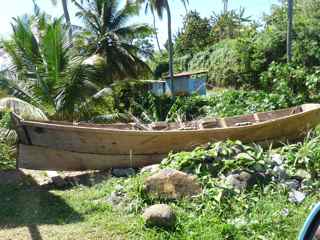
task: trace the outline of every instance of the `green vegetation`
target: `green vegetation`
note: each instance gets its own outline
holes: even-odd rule
[[[258,23],[247,17],[243,9],[214,12],[210,18],[204,18],[195,10],[186,13],[182,28],[172,41],[170,1],[147,0],[127,1],[123,4],[118,0],[103,0],[71,1],[63,0],[64,18],[53,18],[41,10],[34,0],[34,13],[12,19],[12,36],[0,42],[4,50],[10,56],[11,65],[0,73],[0,96],[9,98],[0,100],[0,173],[6,174],[15,169],[16,135],[11,128],[10,110],[28,119],[45,119],[101,123],[118,122],[130,122],[133,116],[144,123],[159,121],[175,122],[198,119],[204,117],[225,117],[281,109],[305,103],[320,101],[320,25],[319,20],[320,0],[296,0],[294,7],[293,59],[289,65],[286,60],[287,8],[286,3],[280,3]],[[41,233],[43,239],[77,239],[81,236],[88,239],[295,239],[310,207],[320,199],[316,193],[319,188],[320,130],[315,130],[303,141],[293,144],[286,144],[274,149],[267,149],[257,145],[245,145],[238,141],[209,143],[190,152],[171,153],[161,163],[161,168],[172,168],[196,175],[205,189],[199,197],[177,201],[167,201],[148,198],[142,185],[148,174],[138,174],[129,178],[109,178],[96,183],[95,172],[91,174],[89,183],[73,184],[62,190],[49,186],[38,186],[29,176],[16,185],[0,185],[0,239],[9,239],[15,236],[25,239],[36,238]],[[159,79],[164,75],[170,75],[174,72],[207,69],[209,73],[207,96],[186,96],[180,97],[156,96],[150,93],[142,79]],[[166,202],[177,212],[178,222],[176,228],[169,231],[157,228],[147,228],[141,217],[142,210],[151,203]],[[168,18],[168,41],[165,49],[156,52],[150,38],[157,33],[156,25],[136,24],[132,22],[142,8],[161,18],[165,13]],[[261,179],[247,189],[236,189],[228,183],[228,177],[243,171],[259,175]],[[292,180],[306,196],[302,203],[293,203],[288,197],[292,191]],[[77,8],[77,18],[82,22],[81,26],[72,26],[67,6],[68,2]],[[113,205],[106,200],[114,191],[121,191],[122,198],[119,204]],[[189,2],[182,0],[182,5]],[[223,88],[220,92],[215,87]]]
[[[295,204],[288,201],[289,187],[274,180],[241,192],[234,191],[222,183],[218,175],[241,169],[260,169],[260,171],[270,169],[271,164],[270,160],[271,154],[280,153],[284,160],[289,175],[292,167],[306,170],[312,174],[318,172],[318,166],[308,166],[308,162],[316,161],[319,142],[316,132],[316,137],[308,139],[302,144],[288,145],[276,150],[264,150],[257,146],[244,145],[239,142],[223,142],[210,145],[205,148],[199,148],[191,152],[179,153],[171,155],[162,163],[162,167],[169,167],[187,171],[198,175],[205,189],[203,194],[191,200],[165,202],[172,206],[177,213],[178,219],[176,229],[168,231],[162,229],[146,228],[141,217],[142,209],[156,200],[145,198],[143,187],[143,180],[147,175],[138,175],[128,178],[110,178],[94,185],[81,185],[70,189],[60,190],[38,191],[36,186],[30,190],[30,184],[17,187],[9,186],[1,186],[0,191],[5,200],[0,203],[0,225],[7,225],[20,230],[27,226],[35,226],[40,228],[43,238],[50,236],[54,239],[76,239],[76,235],[80,234],[89,239],[99,238],[104,239],[251,239],[295,239],[302,224],[313,204],[320,200],[314,189],[318,189],[319,183],[318,178],[312,176],[312,182],[309,186],[308,195],[302,204]],[[120,190],[124,197],[120,205],[113,206],[105,200],[114,191]],[[13,230],[9,228],[0,232],[0,236],[5,236]],[[305,151],[310,155],[304,156]]]

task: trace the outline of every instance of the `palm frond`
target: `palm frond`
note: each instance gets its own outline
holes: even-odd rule
[[[12,97],[8,97],[6,98],[0,99],[0,111],[4,111],[7,110],[11,111],[20,116],[24,119],[27,120],[40,120],[45,121],[49,119],[46,116],[43,111],[42,111],[38,108],[20,99]]]

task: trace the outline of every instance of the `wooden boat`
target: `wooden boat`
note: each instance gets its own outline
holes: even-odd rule
[[[196,147],[207,143],[229,139],[240,140],[245,143],[255,142],[260,143],[276,143],[299,139],[304,136],[311,129],[320,123],[320,104],[305,104],[300,106],[287,109],[269,112],[264,112],[241,116],[217,119],[213,118],[184,123],[156,123],[148,125],[142,125],[137,123],[127,124],[94,125],[86,124],[76,124],[60,122],[54,122],[26,121],[14,116],[15,125],[20,141],[18,155],[18,167],[39,170],[101,170],[113,167],[141,167],[146,165],[158,163],[170,152],[175,152],[187,150],[191,150]]]

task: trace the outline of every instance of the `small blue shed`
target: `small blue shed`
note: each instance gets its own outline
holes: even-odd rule
[[[158,96],[164,95],[166,90],[166,83],[165,81],[157,80],[142,80],[142,81],[145,85],[147,89],[145,90],[149,91]]]
[[[208,76],[208,71],[199,71],[195,72],[184,72],[174,75],[173,84],[171,84],[171,80],[169,76],[168,75],[165,79],[166,83],[166,94],[178,96],[185,95],[199,94],[200,95],[206,95],[206,83]]]

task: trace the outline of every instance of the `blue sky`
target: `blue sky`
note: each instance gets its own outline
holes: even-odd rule
[[[23,14],[33,12],[33,7],[32,0],[10,0],[0,7],[0,34],[2,37],[6,37],[10,34],[11,30],[10,24],[12,17],[18,16]],[[263,13],[269,13],[272,5],[277,4],[280,0],[229,0],[229,9],[238,9],[240,6],[245,8],[248,15],[257,20],[263,16]],[[221,0],[189,0],[190,3],[188,8],[192,10],[196,9],[203,16],[209,17],[213,11],[217,12],[222,11],[223,5]],[[179,0],[171,0],[171,5],[173,21],[173,28],[174,32],[178,31],[182,24],[182,17],[185,13],[185,9]],[[53,16],[62,16],[62,6],[53,7],[50,0],[37,0],[37,1],[41,8]],[[157,20],[157,24],[159,31],[159,37],[162,44],[167,40],[167,30],[165,17],[163,21]],[[146,16],[142,10],[140,16],[134,19],[133,22],[146,22],[152,24],[152,19],[150,16]],[[70,6],[70,13],[73,18],[76,11],[74,7]],[[73,23],[78,20],[73,19]]]

